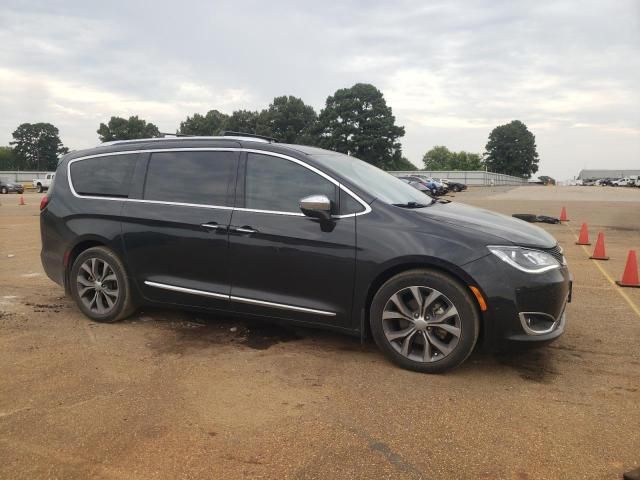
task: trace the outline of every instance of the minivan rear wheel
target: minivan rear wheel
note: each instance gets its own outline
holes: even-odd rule
[[[479,334],[479,314],[472,298],[467,289],[455,279],[438,271],[425,269],[407,271],[392,277],[378,290],[372,302],[370,312],[370,322],[372,334],[377,345],[393,362],[404,368],[425,373],[439,373],[460,365],[472,352]]]
[[[136,309],[132,301],[129,283],[124,267],[115,253],[106,247],[93,247],[82,252],[75,260],[70,273],[69,284],[72,295],[79,308],[86,316],[95,321],[109,323],[121,320],[130,315]]]

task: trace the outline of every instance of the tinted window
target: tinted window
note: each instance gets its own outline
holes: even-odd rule
[[[247,160],[245,190],[246,208],[265,210],[300,213],[299,202],[302,198],[316,194],[324,194],[336,205],[336,186],[323,177],[304,167],[288,160],[261,154],[249,154]]]
[[[342,190],[340,190],[340,214],[343,215],[356,213],[364,211],[364,206],[357,201],[353,197]]]
[[[411,202],[424,203],[426,198],[424,194],[390,174],[354,157],[336,153],[328,153],[320,155],[312,155],[312,157],[324,165],[332,169],[343,177],[364,190],[372,196],[388,204],[397,204]]]
[[[237,154],[233,152],[198,152],[178,151],[176,152],[161,152],[152,154],[148,168],[144,194],[144,199],[184,203],[212,205],[227,205],[227,191],[236,169],[236,162]]]
[[[100,196],[128,197],[130,182],[134,171],[138,154],[124,154],[122,155],[106,156],[77,161],[71,164],[71,176],[73,187],[78,194]]]

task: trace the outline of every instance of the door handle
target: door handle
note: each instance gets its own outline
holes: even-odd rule
[[[204,223],[200,225],[202,226],[201,227],[208,229],[215,230],[225,229],[227,228],[223,226],[216,223]]]
[[[257,233],[257,230],[254,229],[248,226],[243,226],[245,227],[234,227],[230,229],[230,231],[238,233],[249,234]]]

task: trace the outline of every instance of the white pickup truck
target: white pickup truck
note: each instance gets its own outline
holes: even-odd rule
[[[32,181],[33,185],[36,189],[39,194],[49,189],[52,183],[56,173],[48,173],[42,178],[37,178]]]

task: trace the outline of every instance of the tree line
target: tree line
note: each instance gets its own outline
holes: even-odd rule
[[[340,89],[326,99],[324,108],[318,113],[301,99],[293,96],[282,96],[274,98],[267,108],[260,111],[238,110],[229,114],[213,109],[204,114],[194,113],[179,124],[176,134],[206,136],[217,135],[227,130],[273,137],[280,142],[311,145],[352,155],[386,170],[416,170],[415,166],[403,156],[399,139],[404,136],[405,129],[397,124],[391,108],[387,105],[382,92],[372,85],[360,83],[348,88]],[[434,147],[423,156],[423,163],[426,170],[477,170],[486,168],[492,171],[521,176],[529,176],[537,171],[538,156],[535,145],[535,138],[522,122],[516,120],[508,124],[497,127],[490,134],[485,153],[453,152],[443,146]],[[60,156],[69,150],[61,142],[57,127],[47,123],[25,124],[19,126],[13,133],[14,141],[10,142],[13,147],[0,147],[0,170],[54,170]],[[97,133],[101,142],[164,136],[156,125],[136,116],[125,118],[114,116],[106,123],[100,123]]]

